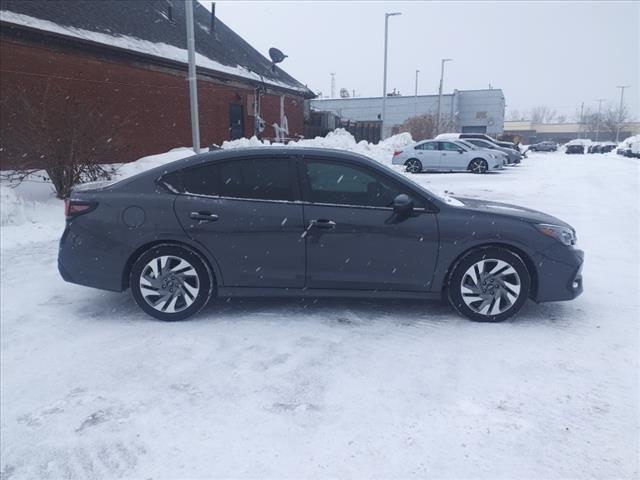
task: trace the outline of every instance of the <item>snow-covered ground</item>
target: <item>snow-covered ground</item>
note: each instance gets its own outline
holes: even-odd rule
[[[559,153],[531,153],[522,165],[496,174],[424,174],[411,177],[431,189],[524,205],[551,213],[574,225],[586,255],[584,295],[572,302],[539,305],[528,303],[517,318],[502,324],[477,324],[459,317],[446,305],[415,301],[253,299],[216,302],[195,319],[180,323],[160,323],[141,313],[128,294],[109,293],[64,283],[56,270],[57,240],[63,229],[62,205],[38,184],[28,184],[15,191],[2,186],[1,345],[1,479],[254,478],[637,478],[639,447],[639,328],[640,162],[614,155],[567,155]],[[387,164],[395,144],[374,148],[350,143],[346,148],[363,150]],[[123,168],[128,174],[169,157],[155,157]],[[169,155],[176,159],[188,152],[178,150]]]

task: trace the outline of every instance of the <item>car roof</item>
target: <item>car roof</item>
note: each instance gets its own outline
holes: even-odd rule
[[[257,147],[249,147],[226,149],[219,149],[176,160],[142,172],[124,179],[116,183],[123,185],[140,178],[150,176],[156,177],[182,169],[207,163],[246,157],[255,158],[277,156],[296,156],[303,157],[320,156],[327,159],[331,158],[351,161],[376,167],[383,166],[371,158],[350,151],[335,149],[309,147],[267,146],[259,146]]]

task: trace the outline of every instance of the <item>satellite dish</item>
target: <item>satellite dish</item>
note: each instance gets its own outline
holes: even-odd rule
[[[283,53],[283,52],[276,48],[272,47],[273,48],[270,48],[268,52],[271,59],[274,64],[281,63],[288,56]]]

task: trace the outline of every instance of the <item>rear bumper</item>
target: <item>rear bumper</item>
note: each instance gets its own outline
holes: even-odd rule
[[[536,256],[534,260],[537,266],[538,274],[537,287],[532,299],[537,302],[563,301],[575,299],[583,292],[583,284],[582,269],[584,261],[584,251],[576,249],[571,249],[563,246]]]
[[[100,289],[121,292],[123,283],[122,278],[123,266],[122,258],[126,258],[121,253],[122,247],[102,237],[95,235],[84,229],[73,229],[68,224],[59,243],[58,260],[58,270],[62,278],[68,282]]]

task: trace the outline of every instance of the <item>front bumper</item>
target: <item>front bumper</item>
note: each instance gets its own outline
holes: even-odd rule
[[[533,257],[536,266],[538,279],[536,288],[533,295],[533,300],[537,302],[564,301],[574,299],[583,292],[583,284],[582,269],[584,261],[584,251],[577,249],[560,246]]]

